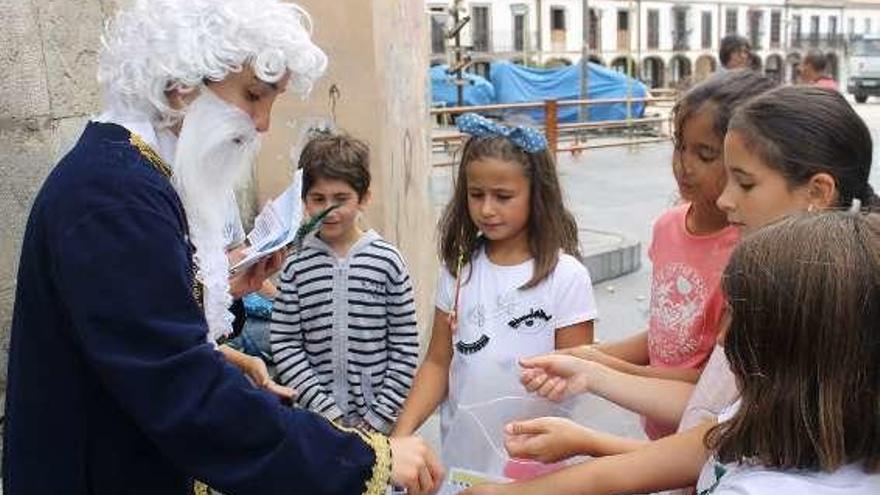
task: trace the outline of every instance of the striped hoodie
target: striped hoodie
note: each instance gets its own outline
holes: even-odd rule
[[[300,252],[289,258],[281,276],[280,290],[274,304],[271,325],[271,348],[279,380],[297,391],[296,404],[320,414],[333,421],[341,419],[350,424],[364,420],[376,430],[388,433],[396,420],[411,386],[418,360],[418,339],[412,286],[404,261],[395,247],[370,229],[353,245],[346,258],[338,258],[329,246],[313,235],[308,238]]]

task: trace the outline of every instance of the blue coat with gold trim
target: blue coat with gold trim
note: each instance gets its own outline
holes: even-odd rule
[[[75,147],[50,174],[33,204],[23,244],[11,335],[6,412],[3,476],[4,495],[110,495],[131,494],[170,495],[191,493],[194,477],[228,494],[330,494],[383,493],[390,471],[387,438],[342,431],[313,413],[282,407],[274,397],[255,388],[205,340],[206,322],[192,295],[191,259],[183,211],[178,196],[157,165],[135,147],[127,129],[111,124],[89,123]]]

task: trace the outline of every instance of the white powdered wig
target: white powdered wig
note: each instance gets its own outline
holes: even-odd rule
[[[226,103],[206,87],[186,109],[186,117],[183,121],[174,162],[172,180],[184,206],[189,226],[190,238],[195,248],[196,277],[204,286],[204,308],[208,329],[208,342],[214,342],[231,333],[233,316],[228,309],[233,302],[229,290],[229,264],[226,252],[225,226],[228,215],[228,202],[235,185],[246,175],[260,147],[260,136],[249,116],[238,108]]]
[[[201,86],[206,80],[221,81],[231,72],[238,72],[246,65],[252,66],[258,78],[269,83],[279,82],[289,70],[291,88],[302,95],[307,94],[316,79],[325,71],[327,57],[311,40],[311,20],[307,13],[297,5],[279,0],[135,0],[134,5],[121,11],[106,27],[99,60],[98,81],[102,85],[105,107],[121,114],[144,117],[161,126],[171,126],[183,113],[170,108],[165,92],[175,89],[184,91]]]

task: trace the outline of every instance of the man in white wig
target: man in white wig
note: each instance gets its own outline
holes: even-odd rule
[[[33,204],[23,244],[11,336],[3,466],[3,492],[7,495],[189,494],[198,480],[229,494],[384,494],[390,483],[417,494],[434,492],[443,474],[431,450],[418,438],[395,439],[338,428],[318,415],[281,405],[278,395],[286,393],[257,371],[226,355],[215,343],[232,330],[232,299],[258,287],[283,261],[277,256],[230,280],[225,231],[233,182],[251,165],[261,134],[268,130],[272,104],[287,87],[304,94],[325,69],[326,57],[311,41],[307,14],[294,5],[276,0],[137,0],[111,23],[104,35],[98,74],[105,99],[105,112],[87,125],[78,142],[50,174]]]

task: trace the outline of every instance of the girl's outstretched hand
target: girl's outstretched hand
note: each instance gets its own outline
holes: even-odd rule
[[[555,417],[542,417],[534,419],[509,423],[505,429],[508,436],[505,442],[505,446],[511,457],[516,458],[535,460],[545,463],[552,463],[567,459],[576,455],[588,454],[592,431],[567,419]]]
[[[554,401],[561,401],[574,395],[589,391],[590,368],[593,363],[570,355],[554,354],[549,354],[520,360],[520,364],[523,369],[521,373],[521,382],[528,391]]]

